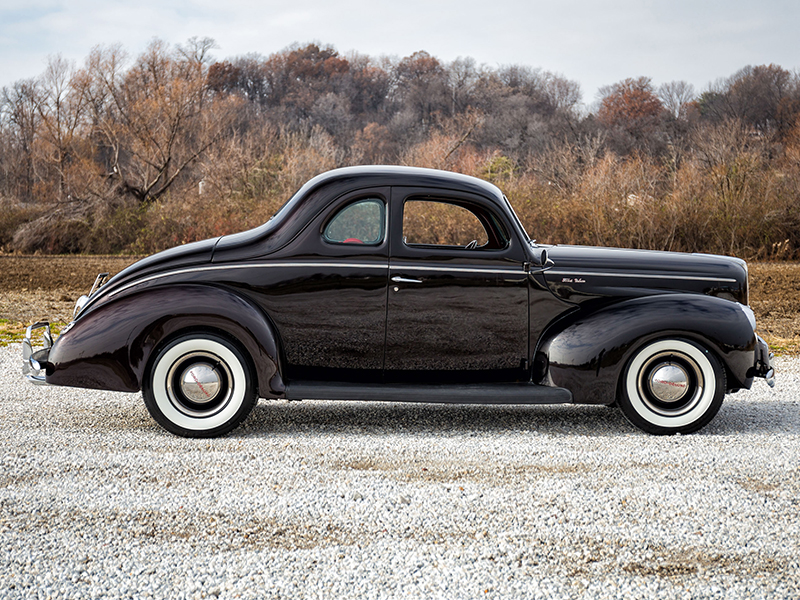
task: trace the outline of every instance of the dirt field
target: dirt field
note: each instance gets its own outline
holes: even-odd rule
[[[76,298],[88,292],[97,274],[106,271],[114,274],[135,261],[139,257],[67,256],[45,257],[0,256],[0,343],[18,338],[25,325],[36,320],[46,319],[58,323],[69,322]],[[750,263],[750,300],[758,321],[759,331],[777,354],[800,352],[800,263]]]

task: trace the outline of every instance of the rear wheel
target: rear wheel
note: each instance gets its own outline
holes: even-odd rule
[[[694,432],[705,426],[718,412],[723,401],[726,385],[724,372],[715,356],[705,349],[689,341],[678,339],[667,339],[653,342],[643,347],[634,354],[626,367],[621,384],[619,404],[626,418],[634,425],[646,432],[659,435]]]
[[[249,363],[242,352],[231,342],[220,336],[204,333],[193,333],[176,338],[159,351],[143,384],[144,401],[150,413],[157,422],[170,432],[185,437],[212,437],[222,435],[232,430],[244,420],[257,402],[254,380]]]

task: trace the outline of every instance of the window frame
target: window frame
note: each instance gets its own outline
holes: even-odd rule
[[[424,194],[412,194],[403,199],[400,214],[400,238],[404,247],[411,249],[451,250],[462,250],[473,253],[477,251],[484,252],[502,252],[508,250],[511,244],[511,235],[501,217],[488,207],[476,202],[456,197],[449,197],[445,194],[440,195]],[[456,206],[468,211],[484,229],[487,242],[468,250],[464,245],[413,243],[406,242],[405,218],[406,205],[411,202],[425,202]]]
[[[335,210],[331,211],[331,216],[324,221],[320,230],[320,236],[325,244],[341,247],[379,247],[387,241],[388,233],[388,212],[387,201],[379,195],[367,195],[353,199],[350,199],[341,205],[337,206]],[[327,230],[336,219],[343,213],[359,203],[372,202],[380,205],[380,236],[378,240],[369,242],[360,240],[360,243],[350,242],[343,240],[342,241],[330,239],[327,235]]]

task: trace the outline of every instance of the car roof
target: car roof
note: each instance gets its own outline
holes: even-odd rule
[[[374,187],[414,187],[464,192],[479,195],[502,209],[510,209],[502,192],[494,185],[477,178],[457,173],[432,169],[401,166],[370,165],[340,168],[323,173],[311,179],[296,192],[275,214],[268,222],[251,230],[225,236],[219,239],[215,247],[213,260],[217,262],[234,255],[237,249],[272,238],[271,242],[264,245],[262,251],[266,253],[285,244],[307,223],[307,219],[319,208],[319,201],[327,201],[345,192]]]
[[[294,196],[298,197],[305,196],[314,189],[345,181],[367,186],[371,185],[431,187],[477,193],[496,200],[502,200],[503,192],[494,185],[478,178],[454,172],[426,168],[386,165],[364,165],[335,169],[321,174],[308,181]]]

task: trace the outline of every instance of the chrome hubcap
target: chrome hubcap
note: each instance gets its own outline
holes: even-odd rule
[[[167,375],[167,393],[174,407],[184,414],[194,417],[207,417],[217,413],[225,406],[231,397],[233,381],[232,374],[226,363],[211,353],[200,351],[187,354],[174,362]]]
[[[195,363],[185,369],[180,378],[180,385],[181,391],[186,398],[197,404],[205,404],[213,401],[219,393],[221,385],[221,379],[219,374],[216,369],[212,365],[205,363]]]
[[[689,379],[688,375],[684,369],[678,365],[674,364],[666,364],[660,366],[654,370],[650,376],[648,383],[651,392],[656,399],[667,403],[680,401],[686,393],[689,386]]]
[[[649,358],[641,367],[637,379],[639,394],[645,406],[654,413],[664,416],[674,417],[691,411],[702,397],[705,382],[701,370],[693,359],[681,352],[666,351],[658,353]]]

